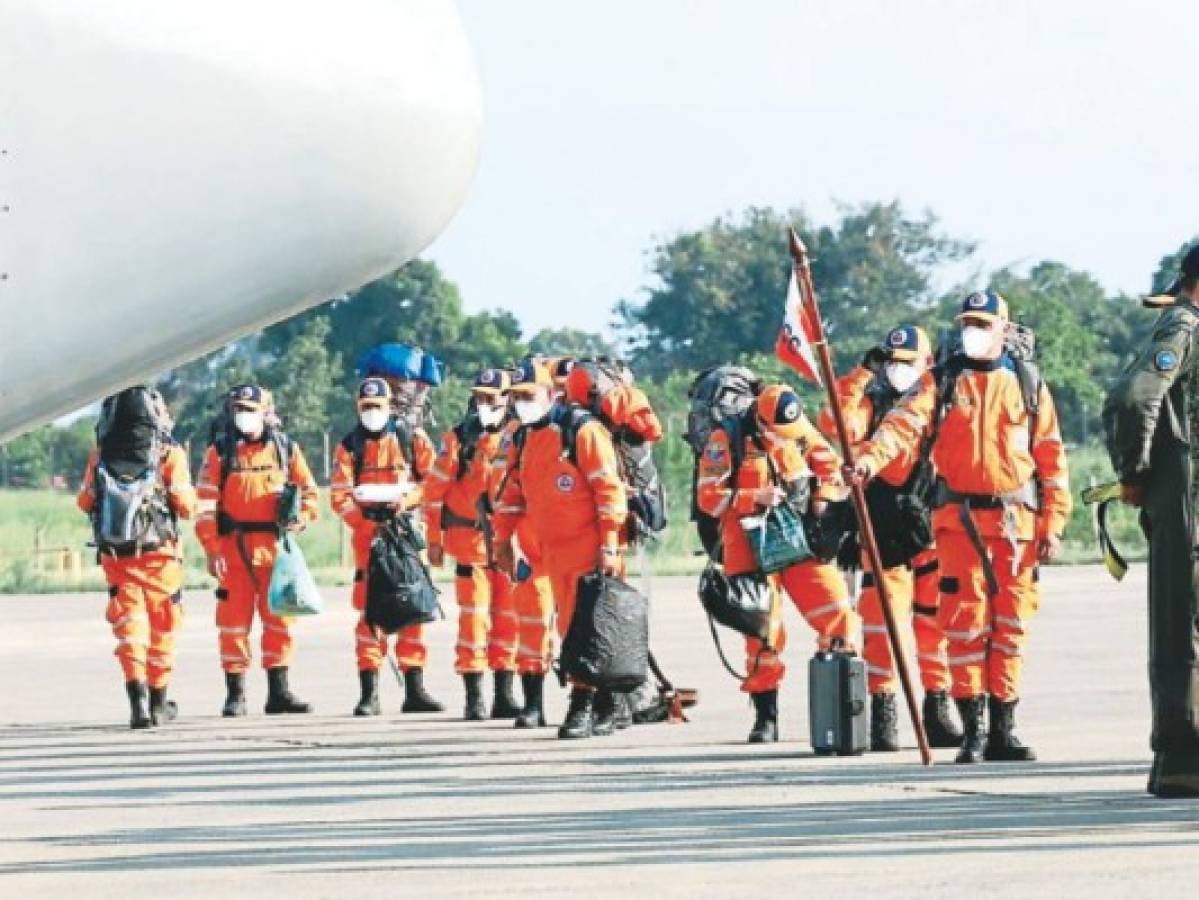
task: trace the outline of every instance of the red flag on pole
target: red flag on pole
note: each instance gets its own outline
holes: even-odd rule
[[[776,356],[806,379],[818,384],[822,382],[812,344],[818,332],[810,318],[810,312],[801,295],[797,277],[792,270],[787,292],[784,320],[776,342]]]

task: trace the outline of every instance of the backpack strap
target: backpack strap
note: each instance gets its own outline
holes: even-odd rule
[[[399,444],[402,456],[415,481],[422,481],[422,476],[416,469],[414,461],[414,435],[412,431],[392,417],[379,438],[394,433]],[[341,445],[352,458],[354,486],[359,485],[365,464],[365,452],[367,436],[361,426],[356,426],[341,440]]]

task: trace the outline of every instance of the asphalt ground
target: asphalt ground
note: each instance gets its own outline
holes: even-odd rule
[[[1037,763],[954,766],[951,751],[937,751],[937,766],[921,767],[910,733],[900,754],[815,758],[807,745],[805,672],[811,632],[790,609],[789,672],[781,697],[782,743],[746,746],[752,710],[717,660],[689,578],[657,579],[652,644],[671,678],[702,694],[689,724],[640,726],[604,739],[558,742],[554,730],[516,731],[506,722],[460,722],[461,689],[452,671],[453,624],[431,625],[428,682],[450,711],[436,716],[399,715],[401,691],[384,671],[384,716],[366,721],[349,715],[357,695],[351,613],[344,588],[328,592],[329,612],[299,624],[292,685],[317,708],[310,716],[266,717],[261,712],[266,683],[257,669],[250,679],[251,716],[230,722],[217,716],[223,695],[210,595],[189,595],[174,692],[183,712],[179,723],[150,732],[132,732],[100,595],[0,596],[0,897],[177,897],[491,897],[1048,896],[1174,896],[1191,891],[1189,878],[1199,872],[1199,802],[1154,800],[1143,793],[1148,767],[1143,565],[1119,586],[1097,568],[1055,568],[1045,573],[1043,601],[1028,648],[1019,733],[1039,751]],[[557,722],[565,694],[554,688],[549,713]],[[739,661],[738,641],[726,635],[726,646]]]

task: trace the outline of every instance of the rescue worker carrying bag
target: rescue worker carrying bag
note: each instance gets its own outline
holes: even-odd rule
[[[649,660],[649,603],[643,595],[623,580],[594,572],[580,576],[574,613],[561,647],[560,664],[563,673],[595,688],[622,691],[634,690],[647,680]]]
[[[766,578],[757,572],[728,576],[718,564],[709,563],[700,577],[698,591],[701,604],[712,620],[739,633],[765,642],[769,641],[773,596]]]
[[[282,617],[314,615],[323,611],[322,598],[300,547],[291,534],[284,533],[280,539],[268,590],[268,601],[270,612]]]
[[[392,634],[412,625],[432,623],[441,615],[438,592],[420,555],[424,545],[406,514],[379,524],[371,548],[367,574],[367,587],[364,617],[367,625],[385,634]]]

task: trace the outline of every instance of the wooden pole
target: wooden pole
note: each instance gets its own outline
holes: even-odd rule
[[[909,669],[887,590],[881,558],[869,513],[863,485],[851,485],[851,494],[859,525],[861,539],[879,597],[894,662],[901,683],[923,764],[931,767],[933,759],[915,695]],[[814,347],[835,422],[845,464],[852,467],[855,461],[853,448],[849,440],[843,411],[836,388],[836,379],[816,293],[813,285],[807,247],[792,227],[789,231],[790,248],[802,300],[806,307],[815,333]]]

